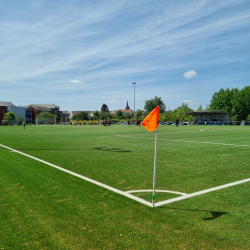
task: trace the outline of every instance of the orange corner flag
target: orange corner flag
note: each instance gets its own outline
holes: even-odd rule
[[[160,106],[157,106],[156,108],[149,113],[143,121],[142,124],[149,132],[155,131],[153,130],[157,129],[159,120],[159,114]]]

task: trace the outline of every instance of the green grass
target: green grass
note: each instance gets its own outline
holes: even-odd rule
[[[246,183],[158,207],[152,208],[34,160],[0,146],[0,249],[135,249],[250,249],[250,182]],[[111,127],[94,126],[27,126],[25,130],[20,127],[0,127],[0,144],[4,145],[54,164],[123,191],[147,189],[152,189],[155,138],[155,132],[149,133],[142,127],[116,125]],[[250,127],[225,126],[159,126],[159,133],[156,184],[156,189],[190,193],[245,179],[250,178],[250,143],[249,137]],[[156,202],[179,196],[171,193],[156,193]],[[133,193],[144,200],[151,201],[151,193]],[[229,145],[196,143],[203,142],[244,145],[249,147]]]

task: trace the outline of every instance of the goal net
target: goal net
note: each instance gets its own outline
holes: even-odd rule
[[[54,118],[36,118],[36,125],[56,125],[56,119]]]

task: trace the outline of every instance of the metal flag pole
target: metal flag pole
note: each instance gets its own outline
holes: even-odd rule
[[[155,204],[155,190],[156,174],[156,170],[157,154],[157,150],[158,134],[158,127],[156,130],[155,148],[155,152],[154,161],[154,168],[153,183],[153,188],[152,203],[153,208]]]

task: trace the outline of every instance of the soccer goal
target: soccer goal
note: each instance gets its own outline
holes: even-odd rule
[[[36,118],[36,125],[56,125],[56,119],[54,118]]]

